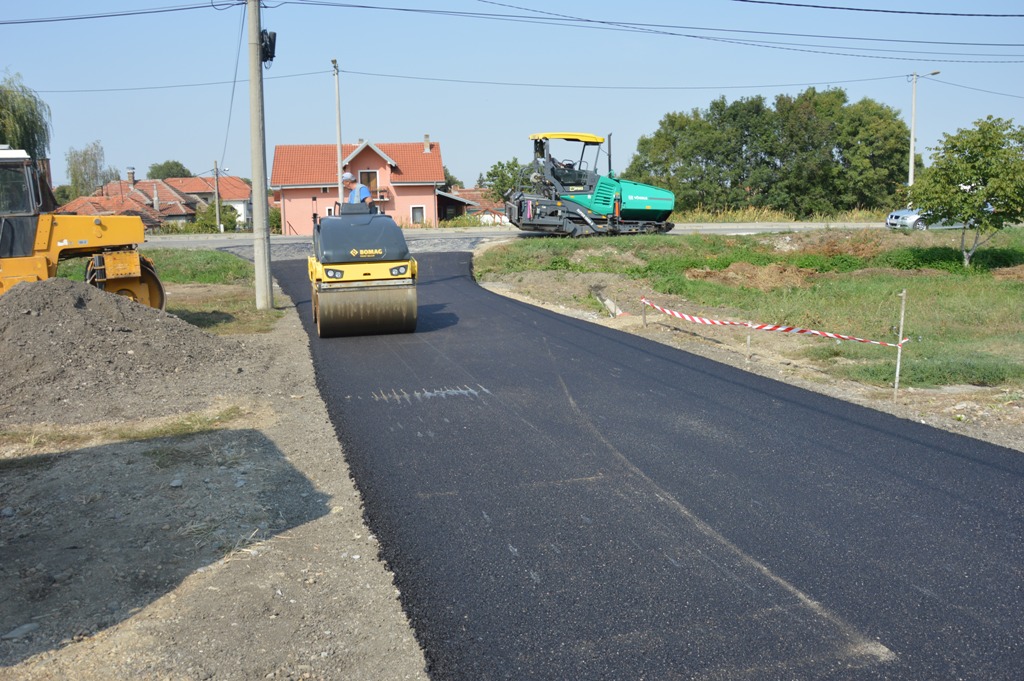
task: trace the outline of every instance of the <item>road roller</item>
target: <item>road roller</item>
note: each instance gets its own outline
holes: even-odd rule
[[[366,204],[335,204],[337,215],[321,217],[314,215],[313,255],[308,258],[308,271],[311,284],[312,311],[319,338],[413,332],[417,324],[417,263],[411,256],[401,228],[387,215]]]

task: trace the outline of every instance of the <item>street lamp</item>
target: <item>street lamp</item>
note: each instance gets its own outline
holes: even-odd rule
[[[918,75],[915,71],[910,77],[912,82],[912,104],[911,115],[910,138],[909,170],[908,177],[908,187],[913,185],[914,181],[915,161],[916,107],[916,91]],[[941,72],[937,70],[924,75],[925,77],[937,75]]]

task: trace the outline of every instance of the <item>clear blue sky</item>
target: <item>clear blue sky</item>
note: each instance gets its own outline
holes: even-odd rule
[[[713,99],[796,94],[809,87],[843,87],[852,101],[868,97],[897,109],[909,124],[912,97],[908,74],[942,73],[917,82],[917,149],[927,157],[943,136],[990,114],[1024,123],[1024,16],[1024,3],[1014,0],[831,0],[769,3],[731,0],[540,1],[422,0],[339,2],[332,0],[267,0],[262,13],[263,27],[277,33],[277,59],[264,72],[268,174],[275,144],[335,143],[335,94],[330,59],[340,61],[343,141],[419,142],[425,133],[441,145],[445,165],[470,187],[494,162],[530,158],[529,133],[559,130],[614,133],[613,161],[619,172],[631,161],[639,137],[654,133],[666,112],[706,108]],[[56,184],[66,182],[65,154],[99,139],[108,164],[124,172],[133,165],[141,179],[151,164],[176,159],[198,175],[210,170],[215,159],[232,174],[251,178],[246,17],[242,0],[41,0],[32,3],[4,0],[0,14],[4,70],[20,75],[53,108],[51,155]],[[924,12],[1003,16],[925,16]],[[134,15],[129,13],[156,9],[173,11]],[[106,13],[129,15],[77,19]]]

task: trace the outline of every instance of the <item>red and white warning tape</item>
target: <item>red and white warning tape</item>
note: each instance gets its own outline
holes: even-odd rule
[[[853,341],[891,347],[899,348],[910,339],[906,337],[896,344],[880,341],[864,339],[852,336],[795,327],[770,324],[757,324],[750,322],[740,322],[724,320],[715,320],[691,315],[663,308],[642,297],[641,303],[649,306],[663,313],[689,322],[712,325],[731,326],[743,327],[754,330],[767,331],[775,331],[794,334],[814,335],[833,339]]]

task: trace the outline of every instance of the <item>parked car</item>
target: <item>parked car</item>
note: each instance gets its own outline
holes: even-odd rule
[[[964,228],[964,223],[938,222],[933,222],[929,211],[912,208],[895,210],[888,215],[885,223],[887,227],[895,229],[901,228],[926,230],[931,229],[960,229]]]

